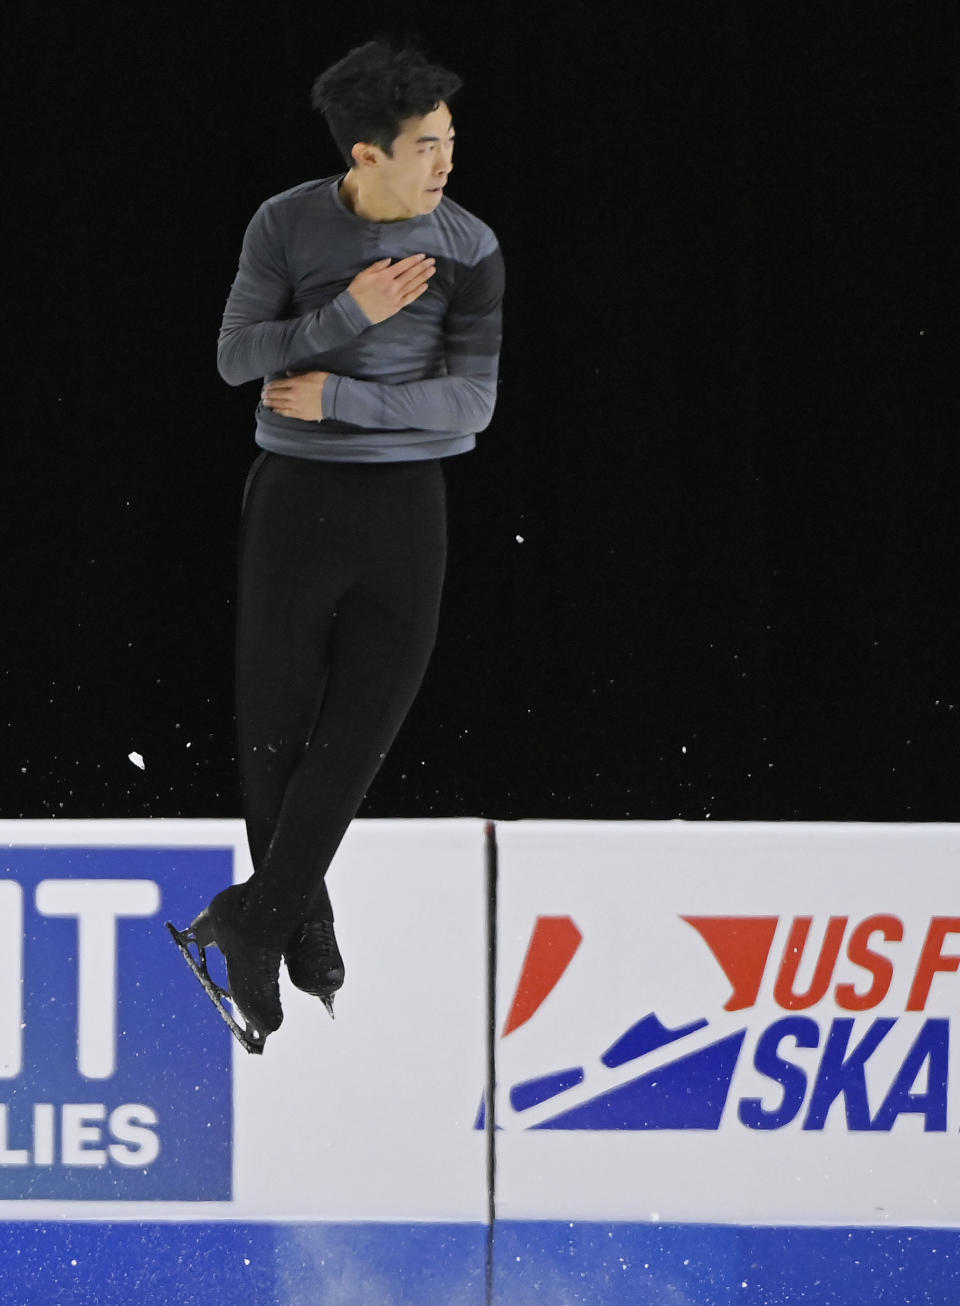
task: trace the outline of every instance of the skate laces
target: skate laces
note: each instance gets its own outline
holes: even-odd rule
[[[301,929],[300,938],[301,943],[319,944],[325,951],[336,951],[337,947],[332,920],[317,919],[305,922]]]
[[[280,971],[281,953],[275,948],[251,948],[251,958],[255,971],[266,979]]]
[[[277,984],[282,953],[269,947],[253,946],[249,948],[250,966],[257,979],[272,984]]]

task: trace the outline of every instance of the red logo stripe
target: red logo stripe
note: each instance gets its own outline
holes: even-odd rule
[[[506,1025],[503,1032],[503,1037],[529,1021],[562,977],[580,945],[583,936],[570,916],[554,917],[541,916],[537,918]]]

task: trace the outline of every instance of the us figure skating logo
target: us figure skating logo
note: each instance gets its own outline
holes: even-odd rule
[[[210,1022],[206,1001],[170,947],[162,913],[188,916],[232,879],[232,848],[53,847],[6,848],[0,891],[0,1199],[193,1200],[230,1199],[232,1169],[232,1090],[229,1040]]]
[[[587,1013],[577,999],[577,961],[584,935],[571,917],[543,916],[536,920],[499,1042],[501,1068],[511,1066],[510,1040],[522,1040],[552,1003],[566,1030],[575,1025],[584,1058],[577,1064],[543,1064],[541,1073],[508,1083],[498,1096],[497,1127],[548,1130],[833,1130],[885,1132],[897,1127],[944,1133],[950,1126],[950,1014],[960,998],[960,917],[940,916],[910,922],[880,911],[866,916],[679,916],[665,919],[662,947],[657,957],[635,959],[641,986],[645,963],[680,979],[695,948],[700,994],[687,1019],[666,1021],[641,1006],[633,1023],[615,1032],[605,1030],[602,1003]],[[485,1126],[486,1108],[483,1103],[475,1127]],[[569,1004],[570,1020],[563,1022],[562,1003]],[[537,1060],[550,1055],[538,1044]]]

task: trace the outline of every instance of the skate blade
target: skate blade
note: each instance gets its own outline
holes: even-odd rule
[[[198,944],[191,927],[181,932],[170,922],[165,923],[184,959],[238,1042],[251,1054],[262,1055],[266,1035],[244,1017],[247,1022],[245,1026],[241,1025],[224,1004],[224,999],[230,997],[229,993],[214,981],[207,970],[203,946]],[[199,959],[195,958],[190,950],[191,944],[198,947]]]

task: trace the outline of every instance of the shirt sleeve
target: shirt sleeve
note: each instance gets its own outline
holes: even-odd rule
[[[363,381],[343,376],[332,376],[324,389],[324,416],[363,427],[384,430],[416,430],[465,433],[479,433],[489,425],[495,408],[502,329],[502,303],[504,291],[504,267],[502,254],[491,233],[492,249],[471,266],[460,267],[453,294],[444,324],[444,335],[447,375],[403,383]]]
[[[262,204],[246,229],[237,273],[228,298],[219,335],[217,357],[219,374],[232,386],[294,368],[303,359],[332,350],[354,339],[372,324],[346,289],[324,307],[297,317],[285,318],[293,291],[285,262],[282,220],[275,205]]]

